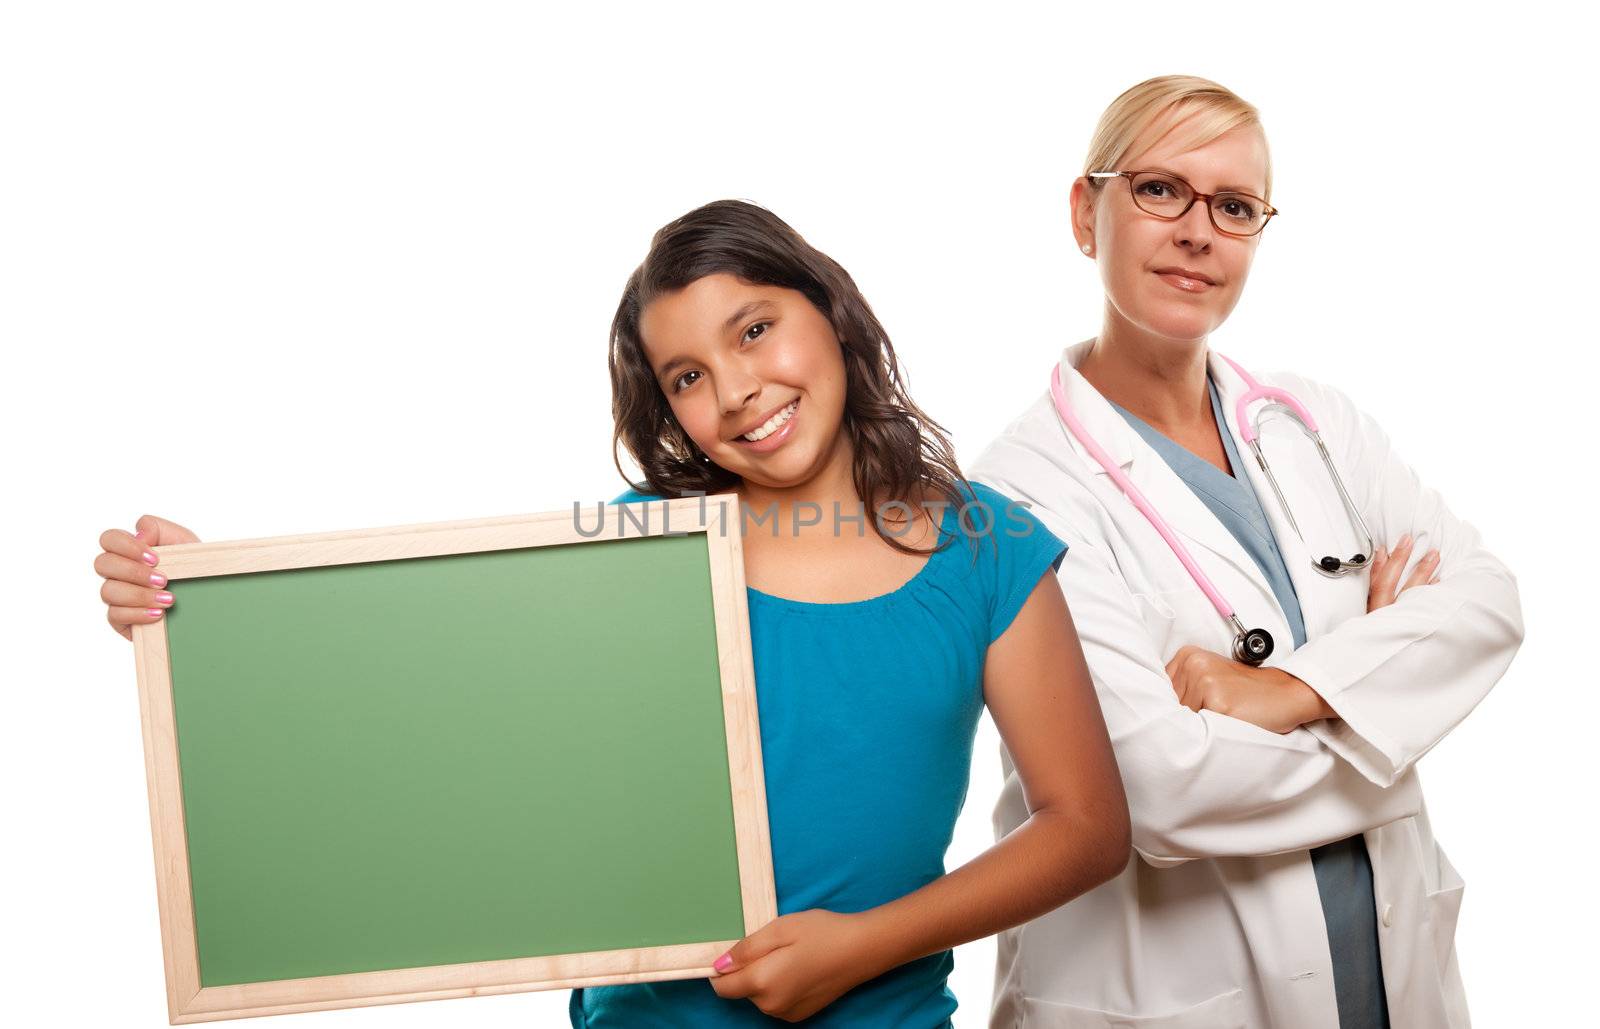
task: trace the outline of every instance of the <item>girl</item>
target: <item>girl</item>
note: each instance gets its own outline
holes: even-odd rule
[[[949,1027],[956,1000],[946,986],[954,946],[1035,917],[1119,872],[1129,856],[1127,812],[1111,748],[1053,570],[1065,549],[1027,510],[962,477],[943,432],[906,395],[889,339],[849,275],[770,212],[746,203],[726,201],[704,206],[663,227],[626,287],[613,323],[610,360],[616,437],[643,471],[645,482],[617,498],[622,502],[690,493],[735,491],[746,514],[745,562],[779,918],[740,942],[716,963],[716,978],[574,989],[569,1008],[573,1026],[766,1026],[775,1018],[817,1026]],[[969,864],[945,875],[942,860],[965,796],[975,725],[985,703],[1016,759],[1031,814],[1015,831]],[[170,522],[145,516],[136,535],[108,529],[96,562],[113,626],[153,621],[172,601],[147,546],[195,538]]]
[[[1254,377],[1209,349],[1209,337],[1237,304],[1272,209],[1267,143],[1255,108],[1214,82],[1175,75],[1135,85],[1105,111],[1071,195],[1072,227],[1081,252],[1096,263],[1106,292],[1100,334],[1061,353],[1053,386],[980,456],[973,474],[1027,502],[1072,546],[1061,576],[1103,703],[1130,799],[1137,859],[1112,881],[1000,940],[995,1026],[1291,1027],[1298,1029],[1467,1026],[1467,1013],[1452,940],[1463,884],[1432,835],[1414,764],[1476,705],[1506,669],[1523,636],[1515,578],[1393,451],[1381,429],[1337,391],[1294,375],[1261,376],[1303,404],[1320,430],[1343,488],[1293,421],[1238,408]],[[1146,499],[1246,628],[1265,627],[1278,645],[1251,663],[1234,656],[1236,634],[1135,499]],[[1023,779],[1009,778],[995,816],[1000,832],[1027,818]],[[1245,435],[1256,421],[1271,480]]]

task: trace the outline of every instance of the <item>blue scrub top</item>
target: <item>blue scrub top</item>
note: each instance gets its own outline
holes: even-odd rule
[[[893,592],[857,602],[809,604],[746,588],[779,915],[817,908],[840,912],[860,912],[910,893],[945,874],[944,857],[966,795],[975,731],[983,705],[982,669],[988,645],[1004,632],[1044,574],[1059,567],[1067,547],[1024,507],[982,483],[972,483],[966,506],[944,508],[941,525],[956,542],[930,557],[912,579]],[[945,982],[953,967],[952,950],[912,961],[856,987],[807,1020],[795,1024],[768,1017],[747,999],[722,999],[704,979],[574,989],[568,1012],[575,1029],[815,1026],[857,1029],[938,1029],[949,1026],[957,1001]],[[629,490],[612,503],[661,498]],[[770,521],[749,531],[772,531]]]
[[[1357,835],[1310,850],[1328,934],[1341,1029],[1386,1029],[1389,1025],[1380,958],[1371,865],[1363,836]],[[1285,563],[1258,498],[1247,478],[1236,475],[1242,464],[1239,452],[1225,421],[1218,389],[1208,374],[1208,389],[1216,422],[1234,475],[1227,474],[1173,441],[1115,402],[1111,405],[1146,440],[1234,536],[1268,580],[1291,629],[1296,649],[1306,641],[1302,612]]]

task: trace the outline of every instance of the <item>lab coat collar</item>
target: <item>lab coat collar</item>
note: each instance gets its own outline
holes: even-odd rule
[[[1228,563],[1252,582],[1279,618],[1283,617],[1269,583],[1254,561],[1224,525],[1110,403],[1076,369],[1094,344],[1092,339],[1065,348],[1059,361],[1064,398],[1085,428],[1124,470],[1168,524],[1186,541],[1204,548]],[[1234,399],[1248,388],[1239,375],[1214,352],[1208,352],[1208,367],[1216,381],[1224,415],[1224,431],[1231,431],[1244,464],[1250,453],[1234,424]],[[1076,437],[1062,426],[1062,431],[1087,467],[1100,476],[1108,474]],[[1261,483],[1256,491],[1269,513],[1275,506],[1261,490],[1271,488]],[[1224,589],[1224,598],[1237,607],[1244,598],[1230,596]]]

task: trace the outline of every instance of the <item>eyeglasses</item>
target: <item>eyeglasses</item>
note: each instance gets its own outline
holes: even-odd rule
[[[1133,201],[1142,211],[1166,220],[1175,220],[1185,215],[1196,200],[1206,200],[1206,209],[1213,225],[1218,231],[1229,235],[1247,237],[1259,234],[1271,218],[1279,212],[1260,198],[1250,194],[1234,191],[1209,194],[1199,192],[1183,179],[1170,173],[1153,171],[1133,171],[1089,173],[1088,178],[1099,180],[1122,177],[1128,181]]]

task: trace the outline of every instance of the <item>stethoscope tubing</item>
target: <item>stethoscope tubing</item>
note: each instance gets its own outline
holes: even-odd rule
[[[1237,622],[1234,611],[1192,556],[1189,551],[1145,496],[1115,461],[1091,435],[1065,402],[1060,377],[1060,369],[1058,364],[1052,371],[1050,387],[1058,413],[1067,427],[1103,468],[1127,497],[1164,539],[1219,614],[1225,619]]]
[[[1065,402],[1059,361],[1051,373],[1050,388],[1058,415],[1069,430],[1160,535],[1219,614],[1234,627],[1234,658],[1250,665],[1260,665],[1274,650],[1274,642],[1267,629],[1245,629],[1233,609],[1165,520],[1105,449],[1095,440]],[[1366,540],[1368,550],[1348,562],[1330,555],[1311,563],[1325,577],[1336,577],[1365,566],[1372,552],[1372,537],[1334,464],[1311,412],[1287,390],[1263,385],[1232,359],[1219,354],[1247,384],[1247,391],[1236,401],[1236,421],[1239,431],[1271,485],[1279,505],[1297,536],[1305,540],[1280,486],[1260,446],[1258,428],[1247,416],[1247,405],[1259,400],[1267,401],[1267,410],[1276,407],[1288,409],[1315,445],[1346,510]]]

